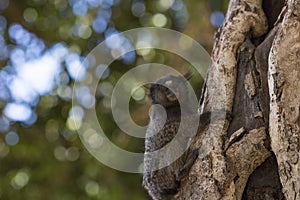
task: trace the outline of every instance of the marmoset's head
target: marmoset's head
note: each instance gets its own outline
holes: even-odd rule
[[[148,95],[152,101],[153,104],[159,104],[165,107],[176,106],[180,105],[179,100],[180,98],[180,101],[187,101],[189,97],[189,94],[187,84],[188,84],[186,80],[191,78],[191,74],[189,72],[189,74],[182,76],[177,76],[169,75],[161,77],[160,79],[155,82],[157,83],[151,84],[151,85],[149,89]]]

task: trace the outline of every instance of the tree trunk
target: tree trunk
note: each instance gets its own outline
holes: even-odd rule
[[[232,113],[233,119],[212,121],[209,128],[197,135],[197,141],[193,146],[199,149],[200,154],[190,171],[188,176],[183,180],[180,190],[175,199],[263,199],[300,199],[300,165],[299,160],[300,142],[300,80],[300,0],[239,0],[231,0],[225,21],[216,34],[212,57],[212,62],[206,80],[199,106],[200,112],[222,110]]]

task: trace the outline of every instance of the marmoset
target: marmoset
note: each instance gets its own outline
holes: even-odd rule
[[[194,138],[188,138],[193,134],[189,133],[196,130],[188,130],[196,124],[195,119],[200,120],[196,117],[197,113],[197,108],[193,109],[190,103],[186,77],[169,75],[161,78],[154,84],[151,84],[148,93],[153,105],[157,104],[166,111],[155,109],[153,109],[150,115],[150,120],[146,134],[145,141],[144,171],[143,178],[143,186],[154,200],[160,200],[171,199],[178,191],[182,177],[184,177],[189,170],[198,155],[198,150],[187,149],[189,142]],[[173,162],[171,159],[170,163],[165,164],[163,168],[159,167],[163,161],[172,158],[172,154],[174,149],[169,151],[165,154],[155,154],[161,158],[160,162],[150,153],[159,150],[172,141],[176,135],[179,129],[180,123],[182,123],[184,134],[187,133],[186,138],[179,142],[175,147],[175,151],[183,151],[182,155]],[[200,118],[202,126],[209,123],[209,116],[205,116]],[[184,102],[181,106],[179,102]],[[207,118],[207,122],[202,121]],[[165,124],[163,118],[166,118]]]

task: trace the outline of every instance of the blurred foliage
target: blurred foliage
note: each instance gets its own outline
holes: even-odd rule
[[[129,199],[149,199],[141,186],[141,175],[119,172],[101,164],[95,158],[91,156],[83,146],[76,132],[69,123],[69,113],[72,106],[73,67],[78,65],[93,48],[108,37],[113,32],[120,32],[139,27],[155,26],[168,28],[183,32],[201,43],[209,52],[212,48],[213,36],[216,26],[220,26],[224,17],[223,13],[226,9],[227,1],[215,0],[206,1],[202,0],[182,1],[178,0],[39,0],[0,0],[0,148],[0,199],[47,199],[51,200],[96,199],[110,200]],[[172,66],[182,72],[187,71],[190,66],[186,61],[170,53],[156,50],[146,56],[135,54],[128,58],[124,57],[111,65],[106,78],[99,83],[100,93],[97,97],[96,108],[103,127],[111,140],[120,147],[135,152],[143,152],[143,140],[130,137],[116,127],[109,106],[109,100],[106,96],[120,77],[131,68],[142,63],[156,62]],[[36,61],[47,57],[49,53],[59,60],[56,72],[33,76],[27,79],[19,67],[30,66],[34,63],[39,63],[39,68],[46,68],[46,60]],[[130,110],[134,121],[138,124],[145,125],[148,121],[148,106],[144,91],[143,97],[130,102]],[[191,81],[200,95],[202,79],[196,75]],[[48,87],[41,89],[37,80],[43,80],[48,74],[50,78]],[[24,83],[33,83],[30,87]],[[28,71],[33,75],[34,71]]]

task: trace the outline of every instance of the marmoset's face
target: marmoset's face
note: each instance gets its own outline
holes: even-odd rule
[[[188,93],[186,82],[186,81],[185,77],[168,75],[161,78],[154,84],[152,84],[149,90],[148,94],[151,99],[153,104],[159,104],[165,107],[179,105],[179,103],[178,99],[183,100],[187,97]]]

